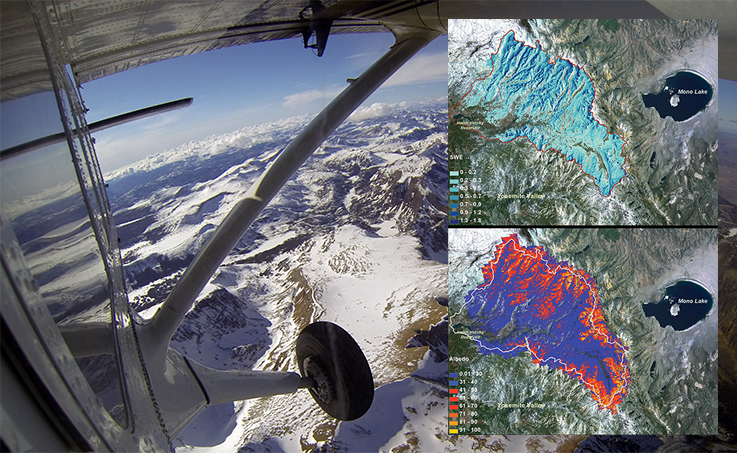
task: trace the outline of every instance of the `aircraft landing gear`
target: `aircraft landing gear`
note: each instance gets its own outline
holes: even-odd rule
[[[357,419],[367,412],[373,400],[374,386],[370,368],[364,355],[355,340],[341,327],[329,322],[317,322],[307,326],[299,335],[296,345],[296,352],[299,369],[302,376],[312,378],[314,384],[309,390],[315,400],[324,411],[336,419],[347,421]]]

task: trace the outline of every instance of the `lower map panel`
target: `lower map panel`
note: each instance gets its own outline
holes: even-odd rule
[[[449,434],[714,434],[718,431],[717,404],[717,240],[716,228],[618,229],[475,229],[449,229],[449,384]]]

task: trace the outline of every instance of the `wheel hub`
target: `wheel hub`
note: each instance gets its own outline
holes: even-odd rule
[[[320,400],[326,403],[330,403],[334,397],[334,388],[326,371],[317,358],[311,356],[304,359],[303,366],[306,375],[314,380],[315,384],[312,389]]]

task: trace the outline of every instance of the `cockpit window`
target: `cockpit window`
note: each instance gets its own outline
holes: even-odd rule
[[[42,91],[28,95],[24,94],[11,99],[4,97],[0,107],[0,211],[4,220],[10,223],[34,280],[34,284],[65,339],[79,367],[102,404],[119,425],[127,426],[127,417],[123,400],[119,366],[116,355],[111,307],[113,292],[98,238],[91,222],[90,213],[60,116],[60,109],[55,91]],[[4,77],[2,91],[10,87]],[[37,37],[34,41],[40,53],[41,44]]]

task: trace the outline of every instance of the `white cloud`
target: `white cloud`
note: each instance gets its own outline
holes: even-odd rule
[[[732,119],[720,118],[719,119],[719,130],[722,131],[727,131],[733,133],[737,133],[737,121]]]
[[[296,107],[311,103],[320,100],[331,100],[341,92],[342,88],[337,87],[324,90],[313,90],[296,93],[284,97],[285,101],[282,107]]]
[[[355,54],[345,57],[346,60],[357,59],[364,59],[368,57],[371,57],[373,62],[374,61],[380,57],[382,53],[370,52],[362,52],[364,53],[359,53]]]
[[[371,118],[385,115],[389,112],[390,108],[389,104],[381,103],[375,103],[370,106],[366,107],[360,107],[357,109],[349,116],[348,121],[359,121]]]
[[[384,83],[383,87],[399,86],[404,85],[411,85],[430,82],[447,82],[447,76],[448,62],[447,53],[437,53],[426,55],[417,55],[408,62],[401,68],[388,80]]]
[[[382,87],[388,87],[414,85],[431,82],[447,82],[447,53],[441,52],[433,54],[418,55],[413,58],[384,83]],[[330,101],[342,91],[344,87],[333,87],[329,89],[304,91],[289,95],[284,97],[283,107],[292,109],[309,105],[318,101]],[[354,113],[352,117],[355,121],[360,115],[371,115],[369,111],[362,113]],[[369,117],[364,116],[362,120]]]

